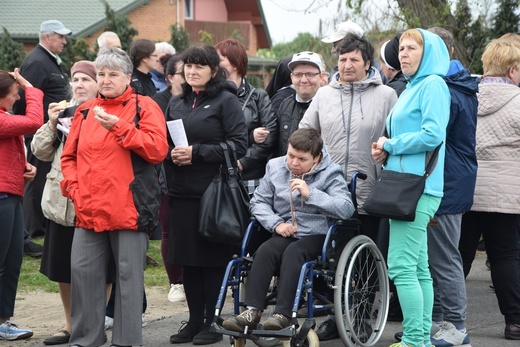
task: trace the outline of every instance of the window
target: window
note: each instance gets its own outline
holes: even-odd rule
[[[193,19],[193,0],[184,0],[184,19]]]

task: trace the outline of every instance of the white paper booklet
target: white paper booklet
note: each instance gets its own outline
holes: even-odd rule
[[[167,121],[166,124],[167,123],[168,130],[173,142],[176,147],[184,147],[188,146],[187,136],[186,135],[182,120],[178,118],[178,120]]]

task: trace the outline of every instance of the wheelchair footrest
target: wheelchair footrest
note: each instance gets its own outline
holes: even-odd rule
[[[293,325],[280,330],[272,330],[256,329],[247,331],[247,333],[234,331],[225,329],[220,325],[214,322],[210,327],[209,331],[231,336],[238,338],[243,338],[252,340],[256,340],[261,337],[273,337],[281,339],[288,339],[293,338],[296,334],[296,329]]]

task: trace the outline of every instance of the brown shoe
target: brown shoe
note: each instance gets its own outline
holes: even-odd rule
[[[224,328],[232,331],[243,332],[246,326],[250,329],[256,329],[260,321],[262,314],[261,310],[255,309],[249,309],[236,316],[225,320],[222,324]]]
[[[291,322],[290,323],[290,318],[282,314],[276,313],[274,313],[269,319],[264,322],[263,326],[265,330],[280,330],[289,327]]]

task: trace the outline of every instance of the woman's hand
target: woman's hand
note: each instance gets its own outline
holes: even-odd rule
[[[36,174],[37,170],[37,168],[31,164],[27,162],[26,161],[25,167],[24,178],[25,182],[28,182],[33,180]]]
[[[15,80],[20,88],[24,90],[28,87],[33,87],[31,83],[29,82],[23,77],[19,74],[19,69],[17,68],[15,68],[14,72],[10,73],[12,72],[9,73]]]
[[[173,163],[179,166],[190,165],[192,164],[192,146],[187,146],[185,147],[175,147],[171,152],[171,156]]]
[[[303,198],[307,200],[310,195],[310,189],[305,181],[301,179],[292,179],[288,182],[290,182],[290,189],[292,193],[294,190],[298,190]]]
[[[384,163],[388,155],[388,154],[383,148],[384,142],[388,139],[384,136],[379,138],[377,142],[373,142],[372,144],[372,148],[371,153],[374,159],[379,163]]]
[[[94,108],[95,118],[95,119],[99,121],[99,122],[105,129],[109,130],[118,122],[120,118],[114,115],[106,113],[104,109],[101,107],[97,106]]]
[[[264,127],[259,127],[254,129],[253,134],[254,139],[255,143],[263,143],[269,134],[270,132]]]
[[[279,235],[283,237],[290,237],[294,235],[297,231],[295,227],[291,224],[287,223],[281,223],[275,228],[275,232]]]
[[[49,128],[53,131],[56,131],[57,124],[58,120],[59,112],[67,108],[59,103],[54,102],[49,104],[48,112],[49,120],[48,124]]]

